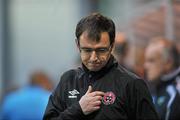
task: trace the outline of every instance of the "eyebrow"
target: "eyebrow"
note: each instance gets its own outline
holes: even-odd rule
[[[82,49],[105,49],[110,47],[111,46],[107,47],[99,47],[95,48],[85,47],[79,47]]]

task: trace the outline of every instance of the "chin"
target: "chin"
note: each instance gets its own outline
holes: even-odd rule
[[[159,79],[152,78],[150,78],[148,79],[149,83],[153,84],[157,84],[158,80]]]
[[[95,72],[100,70],[102,68],[87,68],[91,71],[94,71]]]

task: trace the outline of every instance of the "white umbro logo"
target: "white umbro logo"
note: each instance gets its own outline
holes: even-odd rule
[[[71,95],[68,96],[68,98],[77,98],[77,96],[75,95],[80,94],[75,88],[74,90],[67,92]]]

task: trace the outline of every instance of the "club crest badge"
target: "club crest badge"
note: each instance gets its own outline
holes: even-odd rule
[[[104,105],[108,105],[113,104],[116,98],[115,94],[112,92],[106,92],[102,99],[102,101]]]

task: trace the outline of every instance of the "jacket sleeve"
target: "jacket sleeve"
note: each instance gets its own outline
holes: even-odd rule
[[[79,120],[83,119],[84,115],[78,101],[71,105],[72,106],[66,107],[66,102],[64,97],[65,81],[65,80],[69,78],[70,79],[68,76],[69,75],[65,75],[62,77],[61,78],[60,82],[54,92],[50,95],[47,107],[46,108],[45,115],[44,113],[43,120]]]
[[[152,120],[156,120],[160,118],[159,117],[155,109],[155,107],[153,103],[152,98],[149,91],[147,86],[145,82],[144,81],[140,79],[137,79],[133,81],[129,87],[130,91],[128,95],[130,108],[129,111],[130,115],[129,116],[133,118],[135,118],[139,120],[146,119]]]

